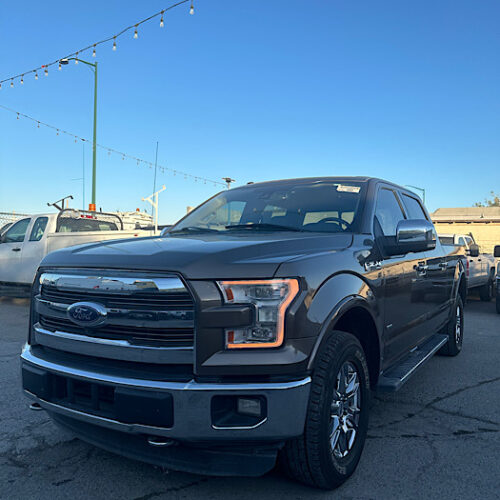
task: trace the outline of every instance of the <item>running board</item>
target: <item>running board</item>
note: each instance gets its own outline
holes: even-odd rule
[[[391,368],[380,377],[377,387],[377,392],[394,392],[400,389],[404,383],[406,383],[415,372],[422,366],[448,341],[448,335],[436,334],[423,344],[419,346],[407,357],[399,364]]]

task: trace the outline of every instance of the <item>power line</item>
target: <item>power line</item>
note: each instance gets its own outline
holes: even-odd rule
[[[138,27],[151,20],[160,16],[160,27],[163,28],[164,24],[164,14],[169,11],[185,3],[190,2],[190,8],[189,13],[194,15],[194,7],[193,0],[182,0],[165,8],[160,11],[125,28],[116,34],[91,44],[74,52],[58,58],[53,61],[22,73],[0,80],[0,88],[4,82],[10,81],[10,86],[14,87],[14,80],[20,78],[20,83],[24,84],[24,76],[34,73],[36,79],[38,79],[38,72],[43,72],[48,77],[48,68],[57,64],[59,71],[62,67],[60,61],[74,57],[78,61],[79,56],[83,53],[92,49],[92,56],[96,57],[96,48],[100,45],[113,41],[112,48],[115,52],[117,47],[116,40],[132,29],[134,29],[133,39],[138,39]]]
[[[67,136],[73,138],[75,143],[79,141],[91,143],[92,141],[65,130],[44,122],[33,117],[10,108],[0,104],[0,108],[17,115],[17,119],[23,118],[31,121],[37,124],[37,128],[44,127],[56,131],[56,135],[62,134]],[[227,186],[224,183],[200,176],[196,176],[180,170],[158,164],[157,168],[163,173],[169,172],[176,176],[184,177],[184,180],[191,180],[205,184],[213,184],[213,186]],[[149,161],[143,159],[117,150],[104,145],[96,144],[97,147],[107,151],[108,155],[115,154],[121,157],[123,160],[128,159],[137,162],[138,167],[142,164],[151,168],[153,168],[155,164]]]

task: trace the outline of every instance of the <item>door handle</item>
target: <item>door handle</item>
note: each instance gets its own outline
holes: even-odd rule
[[[21,248],[13,248],[12,250],[13,252],[17,252],[21,251]]]
[[[414,269],[420,274],[425,274],[428,268],[428,265],[425,264],[425,262],[419,262],[418,264],[414,266]]]
[[[447,270],[447,269],[448,266],[446,262],[443,262],[439,264],[440,269],[444,271]]]

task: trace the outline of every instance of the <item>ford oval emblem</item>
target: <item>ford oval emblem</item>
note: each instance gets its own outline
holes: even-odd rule
[[[107,315],[107,309],[100,304],[89,302],[77,302],[67,308],[67,315],[72,322],[83,327],[94,327],[102,325],[106,321]]]

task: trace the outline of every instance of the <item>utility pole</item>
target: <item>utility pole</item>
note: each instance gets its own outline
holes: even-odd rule
[[[227,185],[227,189],[230,189],[231,183],[235,182],[235,180],[229,177],[226,177],[221,179],[225,181]]]
[[[142,201],[146,201],[150,203],[154,209],[155,215],[154,217],[155,221],[155,232],[159,231],[158,230],[158,194],[165,190],[167,186],[163,185],[162,189],[153,193],[153,194],[146,198],[142,198]]]
[[[92,175],[92,200],[90,205],[89,203],[89,210],[96,211],[96,139],[97,117],[97,74],[98,64],[97,62],[93,63],[83,60],[79,58],[72,57],[61,59],[59,62],[60,65],[68,65],[70,60],[75,60],[76,63],[81,62],[87,65],[93,69],[94,73],[94,96],[93,131],[93,137],[92,154],[93,158]]]

